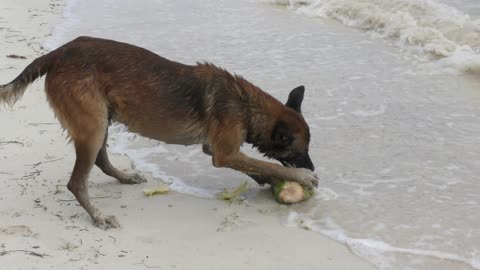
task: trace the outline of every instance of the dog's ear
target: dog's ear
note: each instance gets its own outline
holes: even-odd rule
[[[288,99],[285,105],[300,113],[301,113],[301,106],[303,99],[305,90],[304,86],[298,86],[290,92]]]
[[[291,144],[293,140],[293,138],[290,133],[290,132],[286,123],[282,121],[278,121],[275,126],[272,132],[272,140],[274,145],[281,146],[287,146]]]

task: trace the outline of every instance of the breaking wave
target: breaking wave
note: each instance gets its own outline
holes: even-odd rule
[[[451,6],[431,0],[260,0],[262,1],[286,6],[298,13],[313,17],[318,17],[334,19],[339,21],[345,25],[367,31],[377,38],[383,38],[392,40],[397,44],[404,45],[421,51],[444,67],[461,71],[480,72],[480,19],[476,19],[465,13]]]

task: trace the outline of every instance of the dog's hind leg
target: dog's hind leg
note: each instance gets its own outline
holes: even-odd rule
[[[93,167],[96,157],[102,145],[104,131],[103,127],[96,132],[89,132],[89,134],[84,134],[80,137],[73,137],[76,154],[76,160],[72,174],[67,186],[77,199],[80,204],[84,208],[94,221],[97,226],[104,229],[111,228],[118,228],[120,225],[114,216],[104,216],[90,201],[88,191],[88,177],[90,172]]]
[[[109,160],[107,150],[108,128],[107,128],[104,139],[103,144],[97,156],[95,163],[106,175],[116,178],[120,183],[125,184],[137,184],[145,182],[147,180],[140,175],[136,173],[130,174],[125,173],[119,170],[112,165]]]
[[[77,72],[68,72],[61,70],[47,74],[45,88],[49,102],[55,113],[63,128],[67,130],[70,138],[74,145],[76,154],[76,161],[69,181],[67,186],[98,227],[105,228],[119,227],[119,224],[114,216],[105,216],[91,203],[88,192],[88,181],[89,175],[94,165],[99,152],[103,145],[108,124],[108,111],[104,95],[100,91],[93,76]]]

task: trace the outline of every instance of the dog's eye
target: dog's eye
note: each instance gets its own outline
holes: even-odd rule
[[[279,121],[273,130],[272,137],[272,141],[276,144],[282,146],[286,146],[292,143],[293,139],[286,124],[280,121]]]
[[[281,143],[286,145],[290,144],[293,140],[293,138],[287,135],[281,135],[280,138]]]

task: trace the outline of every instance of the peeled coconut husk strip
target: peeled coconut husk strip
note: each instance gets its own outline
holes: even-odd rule
[[[165,185],[161,185],[163,186],[153,187],[155,188],[144,189],[143,192],[146,196],[151,196],[157,194],[165,194],[169,192],[169,187]]]
[[[288,204],[297,203],[305,200],[311,197],[314,193],[314,189],[312,188],[305,187],[296,182],[290,181],[279,181],[272,186],[273,195],[276,201],[283,204]]]
[[[224,200],[231,200],[235,198],[245,192],[248,191],[248,182],[245,182],[243,183],[237,187],[231,190],[228,190],[226,189],[222,192],[217,195],[218,198]]]

